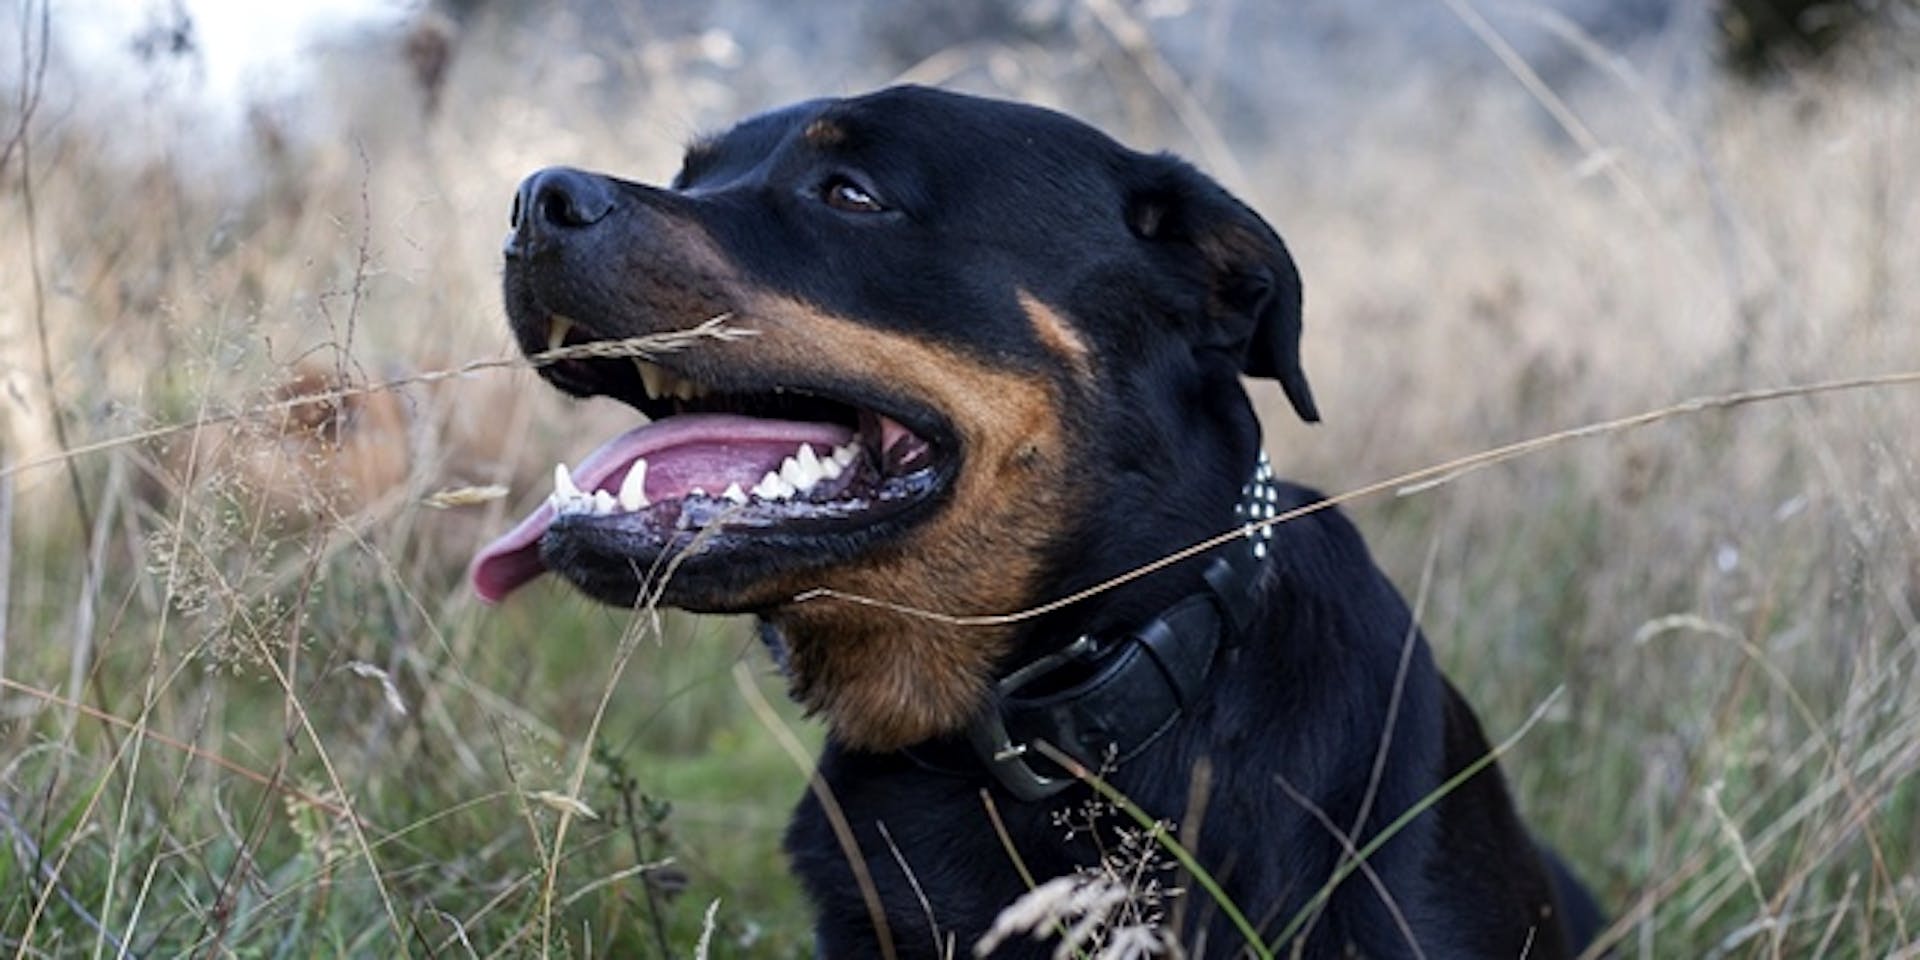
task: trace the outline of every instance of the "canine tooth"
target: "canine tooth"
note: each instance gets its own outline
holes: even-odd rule
[[[652,364],[635,358],[634,362],[641,377],[644,391],[650,400],[662,397],[666,392],[666,380],[670,375],[664,369]]]
[[[628,471],[620,487],[617,500],[622,509],[629,512],[641,510],[650,504],[644,489],[647,469],[647,463],[643,458],[635,461]]]
[[[738,482],[730,484],[722,494],[723,498],[736,504],[743,505],[749,500],[748,494],[743,490]]]
[[[583,495],[573,481],[568,468],[564,462],[556,463],[554,478],[555,495],[568,500],[578,498]]]
[[[565,337],[573,326],[573,321],[562,315],[555,314],[550,317],[547,348],[549,351],[558,349],[564,345]]]
[[[604,490],[596,490],[591,499],[591,513],[595,516],[603,516],[612,514],[619,505],[612,494]]]
[[[557,516],[570,516],[585,512],[592,507],[593,499],[580,491],[574,483],[564,463],[556,464],[555,475],[555,489],[546,501]]]

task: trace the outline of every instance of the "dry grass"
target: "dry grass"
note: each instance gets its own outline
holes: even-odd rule
[[[0,165],[0,484],[0,573],[0,948],[21,957],[96,952],[240,954],[799,954],[809,941],[796,891],[779,877],[778,828],[805,781],[729,677],[743,656],[776,703],[779,687],[736,625],[670,616],[636,623],[552,589],[483,615],[458,581],[474,543],[539,494],[545,464],[579,456],[582,431],[622,426],[619,410],[575,407],[597,426],[548,429],[564,406],[514,363],[444,379],[421,374],[512,357],[496,297],[497,245],[517,177],[555,161],[664,178],[685,135],[812,89],[789,53],[732,49],[722,36],[658,36],[621,54],[593,44],[589,26],[469,24],[430,116],[394,37],[324,60],[322,93],[301,107],[266,106],[231,137],[151,100],[90,88],[80,66],[56,60],[19,142],[20,92],[36,75],[13,41],[41,7],[9,5],[0,71]],[[1265,386],[1270,451],[1284,472],[1336,492],[1522,438],[1711,394],[1920,368],[1920,192],[1904,158],[1920,156],[1920,83],[1896,42],[1763,90],[1655,76],[1645,62],[1598,59],[1555,114],[1509,72],[1391,61],[1302,140],[1242,138],[1207,57],[1165,49],[1125,2],[1064,4],[1054,47],[973,43],[922,62],[914,76],[1070,107],[1132,142],[1192,153],[1270,215],[1292,244],[1308,282],[1307,360],[1328,424],[1297,427]],[[1352,504],[1386,567],[1410,588],[1433,552],[1425,621],[1441,657],[1499,740],[1562,684],[1567,693],[1506,761],[1532,821],[1590,875],[1620,918],[1615,933],[1625,955],[1912,956],[1920,949],[1920,614],[1920,389],[1903,387],[1714,410],[1550,450],[1402,496],[1378,495]],[[328,397],[304,402],[286,386],[305,375]],[[847,88],[885,81],[846,67]]]

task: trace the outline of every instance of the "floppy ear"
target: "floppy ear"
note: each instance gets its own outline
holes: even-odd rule
[[[1209,277],[1209,310],[1221,346],[1239,352],[1242,371],[1249,376],[1278,380],[1296,413],[1306,422],[1320,419],[1298,357],[1302,326],[1302,287],[1297,269],[1281,238],[1258,214],[1188,164],[1169,155],[1145,158],[1146,175],[1130,194],[1126,215],[1130,229],[1144,240],[1186,249],[1198,255]]]

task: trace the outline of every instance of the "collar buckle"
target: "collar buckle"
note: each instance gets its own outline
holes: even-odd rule
[[[1096,655],[1100,645],[1092,636],[1081,635],[1065,648],[1029,663],[998,682],[995,687],[995,700],[967,730],[972,748],[1000,783],[1020,801],[1031,802],[1057,794],[1075,782],[1073,778],[1049,776],[1040,773],[1025,759],[1031,748],[1028,742],[1014,740],[1008,729],[1003,705],[1013,700],[1022,687],[1067,664],[1088,659]]]

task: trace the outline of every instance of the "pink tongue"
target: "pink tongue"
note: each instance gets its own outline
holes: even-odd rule
[[[803,444],[814,445],[818,454],[849,441],[853,431],[833,424],[781,421],[721,414],[685,414],[635,428],[604,443],[570,471],[575,484],[581,491],[616,490],[632,462],[644,458],[649,461],[646,488],[649,499],[655,502],[683,497],[696,485],[716,495],[734,481],[748,488]],[[556,517],[545,502],[512,529],[479,551],[470,567],[471,584],[484,602],[495,603],[548,570],[538,555],[538,542]]]

